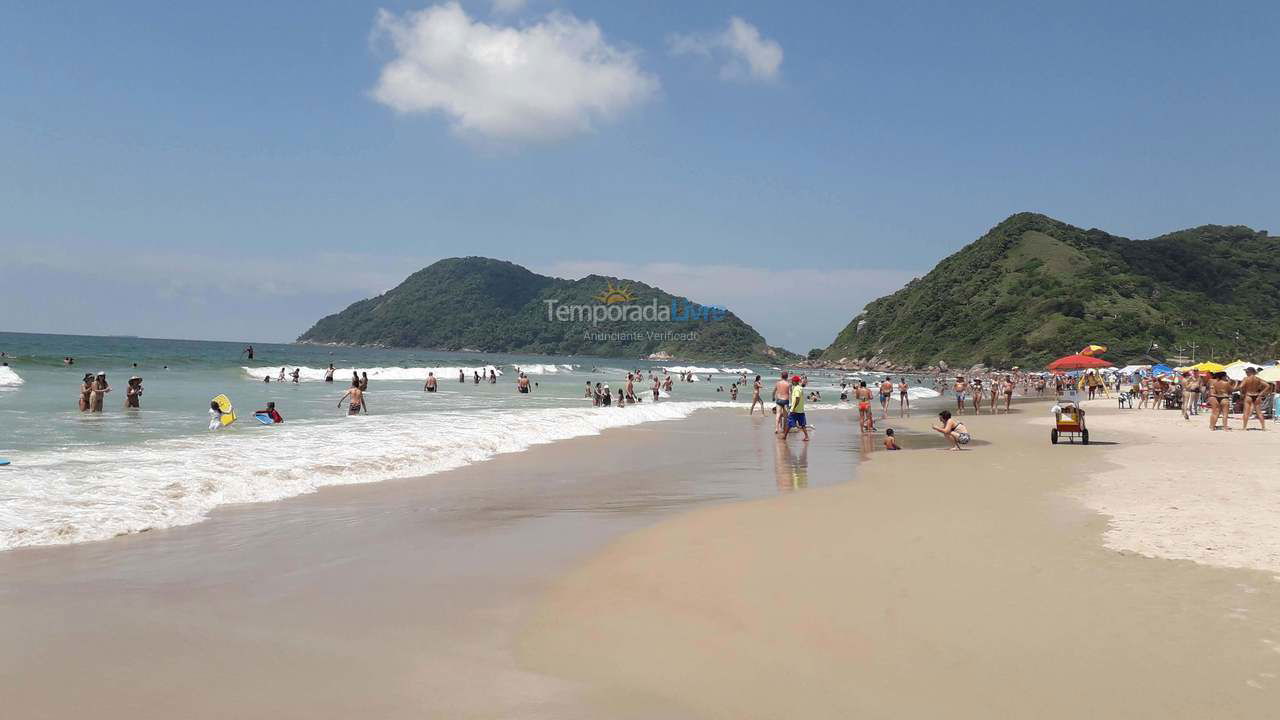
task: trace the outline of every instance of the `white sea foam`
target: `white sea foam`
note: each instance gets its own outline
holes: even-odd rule
[[[575,365],[565,364],[523,364],[511,366],[529,375],[540,374],[553,374],[561,372],[569,372],[575,369]]]
[[[0,387],[15,387],[23,384],[23,379],[10,367],[4,366],[0,366]]]
[[[101,540],[121,534],[200,522],[218,505],[271,501],[311,492],[321,487],[427,475],[479,462],[501,453],[521,451],[533,445],[598,433],[610,428],[682,418],[701,408],[730,406],[729,402],[663,402],[626,407],[488,410],[464,413],[443,412],[338,418],[265,427],[240,422],[223,431],[131,445],[30,453],[17,466],[6,469],[3,501],[0,505],[0,549]]]
[[[469,381],[477,371],[485,378],[491,370],[500,377],[505,373],[493,365],[469,367],[416,367],[408,368],[400,367],[336,368],[334,372],[334,381],[349,383],[353,372],[367,373],[371,380],[408,380],[425,381],[429,373],[433,373],[437,378],[450,379],[456,378],[461,370]],[[261,381],[264,376],[269,376],[276,382],[280,372],[280,366],[249,367],[245,365],[242,369],[249,379]],[[296,367],[301,381],[323,381],[326,373],[326,368]],[[284,366],[287,381],[291,380],[291,374],[296,366]]]

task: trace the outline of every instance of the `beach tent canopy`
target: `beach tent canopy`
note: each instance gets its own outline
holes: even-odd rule
[[[1280,365],[1274,365],[1264,369],[1257,376],[1265,381],[1273,383],[1280,382]]]
[[[1200,372],[1206,372],[1211,373],[1224,371],[1225,367],[1223,365],[1209,361],[1205,361],[1192,366],[1192,368]]]
[[[1107,351],[1107,346],[1095,344],[1090,344],[1081,349],[1078,354],[1086,356],[1092,356],[1099,355]]]
[[[1245,369],[1249,367],[1260,367],[1255,363],[1238,360],[1225,366],[1224,370],[1227,374],[1229,378],[1237,381],[1242,380],[1246,377]]]
[[[1126,374],[1132,374],[1137,372],[1149,370],[1151,366],[1143,364],[1141,365],[1128,365],[1120,369],[1119,372]]]
[[[1175,374],[1174,370],[1165,364],[1158,364],[1151,367],[1150,371],[1153,376],[1158,376]]]
[[[1052,362],[1048,366],[1048,370],[1069,370],[1090,369],[1111,367],[1111,363],[1100,358],[1077,354],[1062,357]]]

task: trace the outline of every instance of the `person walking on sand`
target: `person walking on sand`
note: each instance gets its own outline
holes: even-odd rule
[[[910,409],[908,389],[908,383],[906,377],[902,377],[898,385],[900,409],[900,417],[905,415]]]
[[[341,408],[343,401],[349,400],[348,415],[359,415],[362,411],[367,415],[367,402],[364,396],[364,392],[361,387],[361,381],[357,378],[353,378],[351,386],[338,401],[337,407]]]
[[[1182,390],[1181,403],[1181,409],[1184,420],[1189,420],[1198,408],[1198,401],[1200,388],[1199,379],[1193,375],[1193,371],[1184,371],[1182,374],[1181,386]]]
[[[1242,429],[1248,430],[1248,423],[1251,416],[1256,414],[1259,424],[1259,429],[1265,430],[1262,399],[1271,393],[1273,389],[1272,384],[1261,379],[1257,374],[1257,368],[1249,367],[1245,369],[1246,377],[1240,384],[1240,390],[1243,396],[1243,424]]]
[[[885,377],[879,385],[879,398],[882,411],[882,417],[887,417],[887,410],[888,404],[893,388],[893,383],[889,377]]]
[[[756,404],[759,403],[763,415],[764,405],[761,397],[762,383],[760,375],[756,375],[753,385],[753,394],[752,403],[749,411],[749,415],[753,414]]]
[[[1012,376],[1007,376],[1004,383],[1005,409],[1006,414],[1010,413],[1011,402],[1015,387],[1015,382]]]
[[[775,384],[773,396],[775,407],[775,434],[783,434],[790,404],[791,386],[787,379],[787,374],[785,370],[780,373],[780,378]]]
[[[787,423],[782,436],[785,441],[792,427],[798,427],[803,434],[803,442],[809,442],[809,436],[805,411],[805,389],[800,376],[792,376],[791,381],[791,393]]]
[[[953,388],[956,397],[957,409],[958,414],[964,415],[966,395],[968,390],[968,386],[963,376],[957,376]]]
[[[957,451],[963,450],[961,446],[969,444],[971,437],[965,425],[952,417],[951,412],[943,410],[938,416],[942,424],[933,426],[932,429],[943,435],[951,446],[948,450]]]

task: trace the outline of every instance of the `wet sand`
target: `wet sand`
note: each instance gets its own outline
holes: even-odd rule
[[[779,451],[765,420],[747,418],[744,411],[701,411],[686,421],[646,424],[544,446],[422,479],[332,488],[282,502],[222,508],[205,523],[78,545],[0,552],[0,697],[4,716],[27,718],[423,718],[593,718],[617,696],[577,682],[526,669],[516,662],[515,641],[530,609],[549,582],[617,536],[698,505],[769,496],[853,477],[858,453],[847,445],[849,415],[833,413],[807,451],[797,441]],[[631,697],[611,717],[670,717],[667,702]]]
[[[936,450],[875,454],[850,483],[781,498],[697,510],[625,537],[560,579],[543,600],[521,643],[521,659],[529,668],[592,685],[603,695],[668,703],[681,711],[668,717],[745,718],[1082,718],[1274,718],[1280,700],[1280,585],[1267,572],[1226,569],[1111,550],[1102,545],[1108,521],[1070,497],[1093,473],[1122,471],[1139,480],[1146,471],[1124,450],[1144,437],[1107,420],[1115,411],[1100,403],[1089,418],[1095,444],[1050,446],[1048,403],[1030,403],[1008,416],[968,418],[975,449],[959,453]],[[1212,453],[1187,453],[1184,463],[1213,465]],[[906,424],[919,429],[931,420],[915,417]]]

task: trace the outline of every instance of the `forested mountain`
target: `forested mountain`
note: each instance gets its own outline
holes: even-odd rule
[[[1052,358],[1075,351],[1090,342],[1109,346],[1106,358],[1120,364],[1149,355],[1157,359],[1195,352],[1197,358],[1273,360],[1280,352],[1280,240],[1246,227],[1209,225],[1175,232],[1148,240],[1128,240],[1096,229],[1084,230],[1039,214],[1019,213],[1005,220],[976,241],[941,261],[932,271],[889,296],[873,301],[842,331],[820,357],[829,362],[887,362],[918,367],[937,364],[1040,367]]]
[[[634,357],[659,352],[690,359],[772,362],[796,357],[781,348],[771,348],[755,330],[728,311],[717,317],[682,318],[685,311],[704,312],[697,304],[637,281],[592,275],[575,281],[539,275],[513,263],[478,257],[443,259],[409,276],[403,283],[382,295],[357,302],[338,313],[323,318],[297,340],[303,342],[482,351]],[[567,321],[553,315],[558,308],[575,306],[625,308],[655,306],[676,314],[671,319],[636,318],[592,322],[576,317]]]

